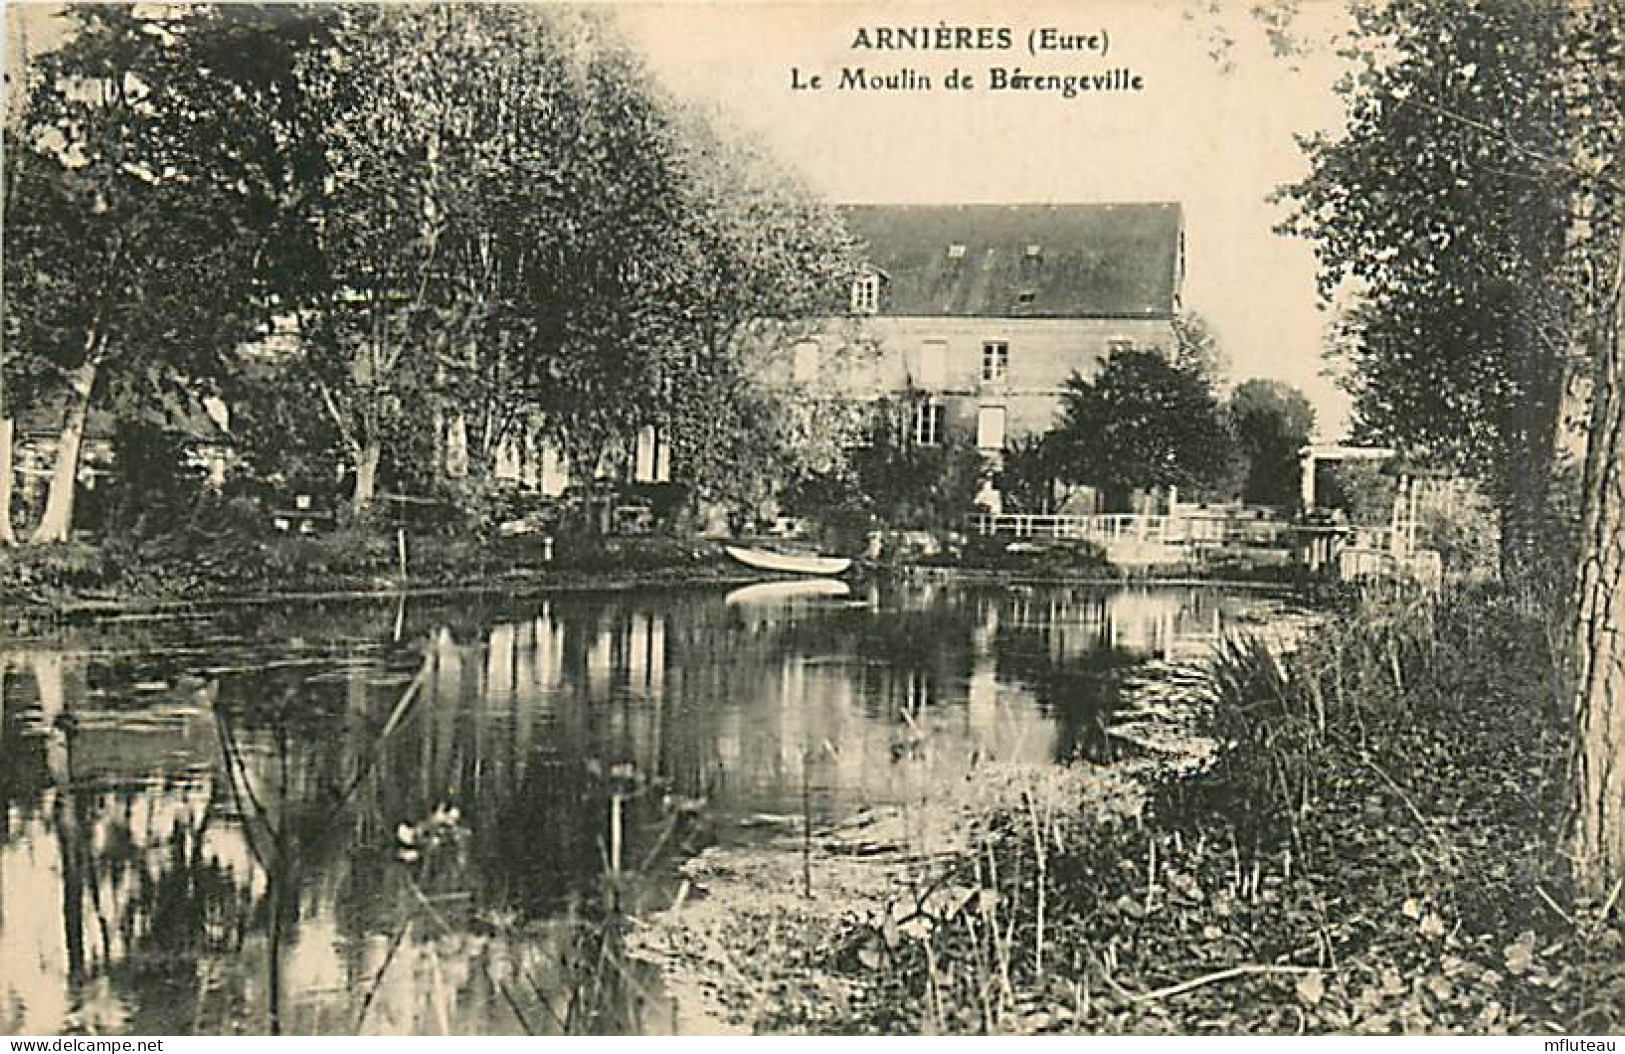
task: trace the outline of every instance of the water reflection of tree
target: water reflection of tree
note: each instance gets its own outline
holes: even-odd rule
[[[461,897],[465,905],[517,904],[531,911],[556,910],[560,892],[576,892],[597,854],[604,795],[584,770],[592,756],[578,736],[518,754],[503,729],[493,728],[478,686],[381,731],[376,703],[394,693],[378,664],[352,667],[351,678],[323,678],[321,662],[299,662],[266,672],[227,675],[216,710],[220,744],[212,785],[218,796],[157,832],[134,830],[130,802],[165,800],[169,789],[146,783],[119,793],[81,777],[75,766],[77,741],[36,711],[21,715],[19,683],[7,687],[0,744],[0,789],[19,815],[47,802],[42,818],[57,842],[62,888],[62,932],[71,983],[83,1004],[93,979],[113,979],[126,994],[85,1027],[134,1027],[147,1032],[282,1030],[289,1023],[283,962],[308,910],[333,911],[352,937],[345,969],[356,987],[374,978],[377,967],[355,951],[381,934],[398,932],[425,876],[391,859],[392,826],[441,794],[486,805],[481,831],[491,832],[488,860],[512,861],[514,874],[483,865],[431,885],[424,895]],[[62,713],[61,661],[35,663],[28,687],[53,698],[54,717]],[[222,861],[209,848],[223,829],[247,840],[252,872]],[[450,911],[451,929],[431,939],[437,954],[449,954],[475,928],[470,909]],[[499,984],[474,976],[464,983],[471,1014]],[[521,949],[530,946],[521,916],[503,940]],[[24,723],[46,726],[51,734],[12,735]],[[508,771],[492,773],[486,762],[504,759]],[[604,941],[587,929],[570,941]],[[598,1019],[578,1008],[580,1023]]]
[[[1043,710],[1055,719],[1057,731],[1054,759],[1060,763],[1080,759],[1101,763],[1115,759],[1113,742],[1109,734],[1109,721],[1119,702],[1119,684],[1122,671],[1144,661],[1134,653],[1108,648],[1056,660],[1047,648],[1033,646],[1032,634],[1017,630],[1001,633],[994,644],[999,676],[1029,684]]]
[[[178,817],[170,831],[167,854],[159,851],[138,865],[137,878],[120,913],[125,928],[126,956],[115,972],[136,995],[128,1028],[137,1032],[160,1032],[182,1027],[187,1031],[209,1031],[219,1026],[218,1017],[230,1017],[242,998],[241,986],[221,983],[230,974],[220,966],[242,953],[259,906],[250,877],[207,851],[212,811],[205,810],[203,822]],[[214,1022],[207,1019],[213,999]]]
[[[27,712],[32,707],[23,674],[28,668],[26,654],[0,651],[0,807],[7,816],[14,810],[25,816],[30,815],[36,807],[41,791],[49,784],[43,736],[31,733]],[[7,825],[0,822],[0,841],[6,837]]]
[[[1122,671],[1168,650],[1182,633],[1200,631],[1209,619],[1207,600],[1199,591],[1073,589],[1014,594],[1007,602],[1009,617],[1000,621],[994,647],[999,678],[1023,682],[1031,688],[1044,712],[1057,721],[1056,761],[1080,759],[1106,763],[1116,757],[1118,747],[1108,730],[1119,701]]]
[[[240,948],[252,901],[247,877],[209,850],[211,810],[188,783],[123,782],[108,772],[108,747],[92,753],[94,768],[87,768],[83,757],[89,738],[109,733],[81,728],[77,701],[87,680],[83,654],[42,647],[4,660],[13,676],[4,693],[7,735],[0,739],[0,773],[4,771],[7,805],[49,802],[46,812],[37,815],[53,839],[60,887],[59,917],[68,991],[66,1028],[170,1033],[191,1022],[203,996],[199,965],[213,956],[230,955]],[[144,806],[145,826],[137,824],[138,806]],[[21,691],[24,669],[30,691]]]
[[[313,742],[345,742],[331,731],[295,725],[332,718],[332,708],[303,706],[297,713],[261,705],[252,711],[258,766],[250,766],[232,725],[223,723],[225,766],[238,774],[239,808],[262,819],[250,826],[267,879],[266,916],[270,1029],[283,1029],[281,963],[288,934],[299,921],[297,892],[316,865],[339,900],[361,909],[342,921],[354,947],[377,949],[380,934],[389,934],[382,953],[354,956],[346,965],[354,991],[367,991],[353,1021],[385,1028],[439,1029],[475,1019],[498,1029],[491,1006],[506,1006],[525,1031],[533,1029],[544,990],[520,989],[494,965],[503,954],[536,957],[528,921],[572,903],[583,913],[574,940],[603,942],[607,930],[586,913],[606,796],[588,768],[600,729],[592,706],[564,707],[569,735],[535,744],[521,758],[512,751],[511,714],[494,713],[488,695],[485,640],[461,646],[447,629],[434,634],[421,668],[381,728],[374,719],[352,722],[352,736],[326,767],[348,775],[333,798],[334,781],[310,778]],[[472,845],[428,862],[377,864],[390,856],[394,825],[447,802],[461,805],[472,821]],[[511,919],[491,934],[491,918]],[[342,847],[332,848],[342,825]]]
[[[999,679],[1028,685],[1043,712],[1056,721],[1055,760],[1064,762],[1080,758],[1102,762],[1111,756],[1105,727],[1115,700],[1113,672],[1135,660],[1113,648],[1107,595],[1104,591],[1051,590],[1041,594],[1019,591],[1001,603],[1006,612],[990,645]]]

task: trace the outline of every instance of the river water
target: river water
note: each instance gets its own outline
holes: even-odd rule
[[[601,920],[670,903],[679,861],[703,846],[837,820],[867,806],[928,796],[939,781],[963,779],[977,761],[1109,760],[1117,673],[1148,658],[1204,651],[1222,632],[1262,618],[1259,599],[1194,588],[1006,588],[944,585],[858,586],[820,582],[558,596],[522,602],[486,598],[228,609],[205,617],[109,623],[56,638],[0,641],[0,1032],[15,1034],[670,1032],[681,1019],[652,969],[616,956]]]

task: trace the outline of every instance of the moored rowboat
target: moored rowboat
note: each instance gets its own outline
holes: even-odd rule
[[[782,573],[813,575],[839,575],[848,569],[852,562],[849,558],[780,553],[767,550],[737,546],[725,546],[725,550],[731,558],[753,569]]]

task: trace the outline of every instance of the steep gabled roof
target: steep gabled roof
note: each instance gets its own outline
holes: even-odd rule
[[[1163,318],[1175,314],[1182,275],[1182,209],[1178,203],[1090,204],[849,205],[842,208],[852,233],[865,244],[869,261],[885,278],[880,314],[906,316]]]

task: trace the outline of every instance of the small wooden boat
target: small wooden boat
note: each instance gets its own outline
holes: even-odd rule
[[[747,566],[759,570],[780,573],[829,576],[843,574],[853,563],[849,558],[783,553],[757,548],[737,546],[725,546],[725,550],[730,557]]]

